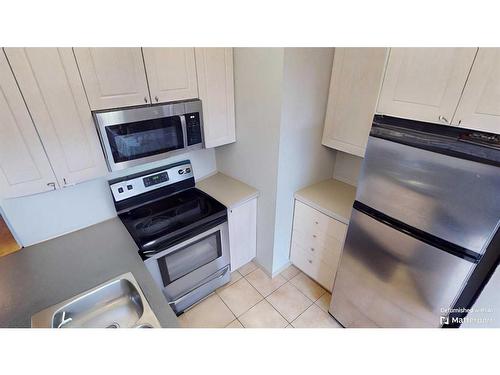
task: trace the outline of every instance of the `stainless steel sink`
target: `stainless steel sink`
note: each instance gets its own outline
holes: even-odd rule
[[[146,328],[161,327],[132,273],[129,272],[106,282],[58,304],[39,312],[31,317],[31,326],[36,328]]]

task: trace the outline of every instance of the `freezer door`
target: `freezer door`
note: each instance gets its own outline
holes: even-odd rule
[[[346,327],[441,327],[442,310],[451,307],[458,296],[475,264],[425,243],[395,229],[359,211],[354,208],[340,264],[334,284],[330,309],[331,314]]]
[[[383,139],[370,136],[358,186],[356,200],[406,224],[473,251],[482,254],[500,219],[500,168],[494,166],[437,153]]]

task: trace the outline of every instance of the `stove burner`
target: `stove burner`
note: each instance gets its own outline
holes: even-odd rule
[[[172,230],[198,217],[202,216],[203,201],[196,199],[192,201],[188,201],[178,200],[183,203],[178,206],[169,208],[154,215],[153,210],[149,210],[141,209],[141,214],[145,214],[147,215],[134,226],[140,236],[153,236],[163,231]]]
[[[171,194],[171,190],[165,191],[159,189],[154,195],[146,194],[142,197],[138,196],[131,204],[132,209],[119,213],[120,218],[127,228],[138,246],[143,259],[152,255],[151,251],[160,251],[178,241],[184,240],[189,233],[200,229],[210,222],[223,219],[227,220],[227,214],[226,207],[211,197],[195,188],[190,188]],[[143,204],[137,206],[138,202]],[[144,252],[148,251],[147,256]]]
[[[144,234],[147,235],[152,235],[157,233],[163,230],[169,226],[172,222],[171,218],[164,216],[153,217],[149,218],[142,222],[137,224],[136,228]]]

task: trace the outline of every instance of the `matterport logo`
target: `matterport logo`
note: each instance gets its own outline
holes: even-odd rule
[[[473,314],[490,314],[494,313],[494,309],[481,307],[482,308],[473,308],[468,309],[464,308],[441,308],[440,325],[457,324],[464,324],[464,323],[476,325],[482,325],[491,323],[495,320],[493,317],[483,316],[473,316]],[[461,314],[466,313],[465,317],[450,317],[449,315],[453,313],[459,313]]]

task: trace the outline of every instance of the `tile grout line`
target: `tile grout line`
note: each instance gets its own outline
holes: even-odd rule
[[[271,305],[271,306],[274,310],[278,312],[285,320],[286,321],[295,328],[292,324],[292,321],[294,321],[300,316],[308,309],[327,292],[322,288],[325,292],[315,301],[313,301],[291,282],[292,279],[303,273],[300,269],[299,272],[294,276],[286,281],[284,284],[277,288],[267,296],[263,298]],[[291,286],[295,288],[298,292],[305,296],[308,300],[312,302],[305,310],[294,319],[290,321],[279,312],[267,298],[268,297],[276,291],[286,285],[289,282]],[[253,286],[250,282],[250,281],[246,279],[246,275],[242,277],[245,278],[249,284]],[[247,274],[247,275],[259,269],[259,267],[258,266],[255,270]],[[282,276],[285,280],[287,279]]]
[[[243,278],[247,281],[250,286],[263,298],[256,303],[243,312],[238,316],[237,316],[225,302],[221,296],[216,292],[216,293],[218,296],[235,317],[241,323],[244,328],[246,328],[241,322],[238,318],[247,312],[263,300],[265,300],[265,297],[245,278],[246,277],[242,275],[242,278],[241,277],[238,281],[227,287],[229,287],[235,284],[240,281]]]
[[[304,293],[292,283],[291,282],[289,283],[293,286],[301,293],[307,298],[313,302],[313,304],[321,298],[324,294],[328,293],[328,291],[324,289],[320,284],[320,286],[323,290],[324,291],[317,300],[313,300]],[[293,277],[296,278],[294,277],[299,276],[297,275]],[[306,277],[308,277],[305,273]],[[288,280],[291,281],[291,280],[292,279]]]
[[[291,278],[287,280],[284,276],[280,276],[287,281],[279,287],[274,290],[267,296],[263,296],[252,284],[246,277],[261,268],[258,265],[255,269],[245,275],[242,274],[237,270],[240,275],[249,283],[252,288],[256,290],[258,294],[262,296],[265,301],[289,324],[294,328],[295,328],[292,323],[308,310],[311,306],[316,304],[316,302],[325,294],[329,292],[323,288],[323,293],[315,300],[313,300],[304,293],[291,282],[291,280],[299,275],[304,272],[301,271]],[[279,312],[267,298],[272,294],[287,284],[288,283],[309,300],[311,303],[307,308],[294,319],[290,321]],[[229,309],[240,323],[246,329],[239,319],[224,301],[217,292],[216,293],[223,302]],[[259,303],[263,301],[261,300],[253,305],[238,316],[241,316],[247,312]],[[239,280],[232,284],[233,285],[242,279],[240,278]],[[316,305],[322,311],[323,311],[320,307]]]
[[[287,283],[289,280],[285,279],[287,278],[282,277],[285,281],[285,283],[284,283],[272,291],[266,296],[265,296],[257,290],[264,298],[265,299],[270,295]],[[244,276],[243,276],[249,283],[251,285],[256,289],[253,285],[251,281]],[[248,274],[249,275],[254,272],[261,268],[259,268],[253,271]],[[267,277],[267,274],[266,275]]]
[[[314,303],[311,305],[302,313],[293,321],[295,321],[307,311],[311,306],[315,305],[319,308],[321,312],[325,313],[331,319],[335,321],[335,323],[340,324],[334,317],[330,316],[330,314],[321,309],[319,306]],[[311,328],[321,328],[319,327],[308,327]],[[296,328],[291,322],[292,327]],[[322,328],[324,328],[323,326]]]
[[[285,279],[286,280],[284,284],[272,291],[268,296],[264,296],[264,300],[283,318],[288,324],[290,324],[292,323],[287,320],[273,305],[267,298],[268,297],[277,290],[279,289],[288,283],[290,281]],[[249,280],[247,280],[245,276],[243,276],[249,283],[253,287]],[[255,286],[254,289],[256,289]],[[261,302],[260,300],[259,304]],[[283,327],[284,328],[287,326]],[[260,295],[260,292],[259,293]]]
[[[281,315],[281,311],[280,313],[271,302],[266,299],[266,300],[276,312],[278,312],[279,315],[283,317],[288,324],[291,325],[291,321],[289,321],[282,313]],[[284,329],[286,327],[285,325]],[[283,284],[284,285],[287,283]]]
[[[223,328],[226,328],[235,321],[237,321],[241,324],[243,328],[245,328],[241,322],[238,318],[236,318],[234,319]]]
[[[214,293],[217,295],[222,302],[228,309],[233,315],[236,318],[234,319],[239,321],[237,316],[236,315],[225,302],[221,296],[219,294],[217,288]],[[233,285],[244,277],[238,270],[233,271],[235,272],[239,272],[237,273],[241,275],[241,278],[236,281],[230,285],[226,286],[229,287],[232,285]],[[245,328],[241,322],[239,323]],[[234,320],[229,323],[230,325]]]
[[[221,296],[217,293],[217,289],[215,292],[215,293],[217,296],[228,309],[231,312],[235,318],[235,320],[237,320],[237,316],[234,313],[225,302]],[[234,320],[229,323],[229,324],[234,321]]]
[[[301,315],[302,317],[303,313],[304,315],[306,311],[309,310],[310,307],[314,305],[314,301],[313,304],[312,304],[308,307],[300,314],[293,320],[294,321],[289,323],[291,324],[293,328],[297,328],[293,325],[293,322],[300,318]]]
[[[297,316],[294,320],[290,321],[278,311],[274,305],[268,300],[267,301],[267,297],[265,297],[266,301],[271,305],[273,309],[277,311],[285,320],[286,321],[293,327],[292,322],[293,321],[299,317]],[[290,285],[296,289],[300,292],[296,287],[288,281],[287,282],[275,290],[273,293],[279,289],[284,286],[288,283],[290,283]],[[305,297],[310,301],[310,300],[306,295]],[[305,309],[307,310],[311,305],[310,305]],[[298,315],[300,316],[303,312],[302,313]],[[268,296],[269,297],[272,293]],[[313,303],[314,305],[314,302]],[[304,311],[305,313],[305,310]]]

